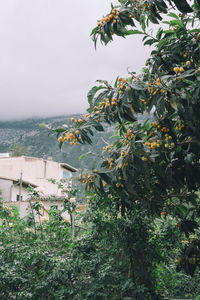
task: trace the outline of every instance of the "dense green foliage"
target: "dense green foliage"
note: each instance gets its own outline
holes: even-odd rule
[[[72,243],[70,224],[65,222],[58,211],[54,209],[50,212],[50,220],[36,224],[36,236],[34,225],[30,218],[31,214],[25,219],[20,219],[16,208],[10,209],[1,206],[0,213],[1,218],[0,237],[0,257],[1,261],[0,272],[0,298],[4,300],[13,299],[30,299],[34,300],[41,299],[75,299],[79,300],[86,299],[115,299],[119,300],[128,297],[132,299],[151,299],[154,288],[161,297],[171,297],[200,294],[200,288],[198,275],[191,279],[182,273],[176,274],[174,259],[177,255],[180,242],[180,235],[178,230],[173,230],[177,221],[169,217],[163,217],[150,224],[148,218],[141,210],[139,206],[133,212],[131,219],[122,218],[116,211],[115,205],[110,203],[110,207],[106,209],[102,207],[102,199],[93,196],[90,200],[90,207],[86,214],[82,217],[81,226],[76,228],[76,238]],[[134,264],[134,270],[135,282],[131,281],[131,264]],[[138,258],[135,262],[130,260],[133,255]],[[145,269],[148,265],[149,273],[147,278]],[[143,282],[136,280],[142,274]],[[158,298],[154,293],[154,299]],[[34,209],[38,212],[36,205]]]

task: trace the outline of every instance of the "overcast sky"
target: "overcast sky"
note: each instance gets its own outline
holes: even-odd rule
[[[1,103],[0,120],[26,118],[36,116],[40,117],[62,115],[67,115],[73,113],[83,113],[87,107],[87,91],[95,84],[95,80],[102,79],[114,81],[118,75],[126,76],[128,66],[131,71],[140,72],[150,52],[150,48],[143,47],[139,36],[128,37],[127,39],[115,38],[114,42],[105,47],[99,44],[96,51],[90,37],[90,33],[97,20],[110,9],[110,0],[104,0],[30,0],[0,0],[0,99]]]

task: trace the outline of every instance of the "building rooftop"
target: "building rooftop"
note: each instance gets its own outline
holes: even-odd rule
[[[19,179],[15,178],[7,177],[2,177],[1,175],[0,179],[13,181],[14,184],[19,184],[20,183]],[[22,180],[22,185],[26,187],[29,186],[31,186],[35,188],[36,186],[37,188],[37,185],[28,181],[26,181]]]
[[[14,160],[19,159],[25,158],[23,159],[28,160],[38,160],[49,161],[54,162],[59,164],[64,168],[72,172],[77,172],[78,170],[70,165],[66,163],[62,163],[54,161],[51,159],[44,159],[43,157],[39,158],[38,157],[22,156],[9,156],[9,153],[0,153],[0,159],[11,159],[9,160],[16,159]]]

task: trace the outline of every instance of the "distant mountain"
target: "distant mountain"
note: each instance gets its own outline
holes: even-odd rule
[[[67,143],[63,146],[62,150],[59,149],[59,145],[57,141],[56,135],[50,135],[48,130],[40,127],[40,123],[50,124],[54,127],[63,125],[64,124],[69,124],[72,117],[78,118],[78,115],[71,115],[67,116],[63,116],[50,118],[35,118],[18,121],[8,121],[0,122],[0,152],[8,152],[11,147],[15,144],[21,144],[25,146],[32,156],[37,157],[52,158],[53,160],[67,163],[79,169],[90,169],[95,166],[96,159],[90,156],[88,156],[81,160],[78,160],[80,156],[90,151],[94,153],[101,153],[102,147],[106,145],[105,141],[111,144],[112,140],[111,137],[114,133],[114,127],[106,125],[106,129],[105,132],[96,132],[93,138],[93,145],[85,145],[71,146]]]

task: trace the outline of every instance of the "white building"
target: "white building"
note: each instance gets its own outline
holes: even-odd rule
[[[72,176],[72,172],[76,172],[77,170],[68,164],[55,162],[51,160],[47,160],[42,158],[29,157],[23,156],[17,157],[0,157],[0,189],[2,192],[3,200],[7,202],[8,201],[12,201],[27,200],[27,193],[26,188],[29,184],[34,187],[42,187],[43,191],[43,196],[46,197],[51,196],[49,195],[61,196],[61,191],[59,190],[57,185],[49,181],[51,179],[58,181],[62,179],[66,179],[70,182]]]
[[[19,208],[21,217],[25,215],[25,209],[28,204],[25,203],[28,198],[28,194],[27,187],[31,186],[35,188],[42,189],[42,198],[47,200],[49,196],[53,196],[58,199],[63,196],[61,191],[58,187],[58,185],[51,182],[51,178],[58,182],[62,179],[66,179],[66,186],[71,184],[72,173],[77,171],[76,169],[69,165],[65,163],[59,163],[54,161],[41,158],[29,157],[24,156],[14,157],[9,157],[4,155],[0,156],[0,189],[2,194],[3,202],[8,203],[15,203]],[[58,201],[57,203],[63,203]],[[50,207],[47,205],[47,209]]]

